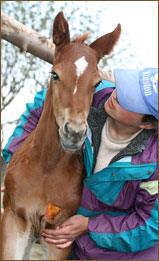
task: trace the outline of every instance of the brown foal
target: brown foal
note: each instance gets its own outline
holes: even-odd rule
[[[44,105],[43,112],[36,128],[21,145],[13,155],[6,172],[5,178],[4,207],[4,213],[2,219],[2,260],[24,260],[29,259],[29,255],[32,245],[38,238],[43,250],[43,255],[45,260],[63,260],[67,258],[70,248],[67,248],[63,250],[57,249],[55,245],[46,243],[41,234],[44,228],[51,228],[55,229],[67,219],[76,213],[81,199],[82,182],[83,164],[81,147],[87,135],[87,118],[92,101],[94,91],[96,87],[101,80],[98,71],[97,65],[100,59],[105,55],[111,52],[120,35],[121,29],[120,25],[112,32],[101,37],[88,46],[84,42],[88,36],[87,34],[78,37],[74,40],[70,42],[69,26],[61,11],[55,18],[53,28],[53,41],[56,47],[51,78]]]

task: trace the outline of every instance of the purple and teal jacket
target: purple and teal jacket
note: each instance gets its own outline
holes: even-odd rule
[[[128,146],[121,151],[114,157],[106,168],[96,173],[92,174],[93,172],[100,144],[101,131],[108,116],[104,110],[103,104],[113,91],[115,85],[107,81],[103,81],[96,90],[88,118],[89,131],[83,147],[84,153],[84,160],[86,172],[81,203],[77,213],[89,217],[88,232],[82,235],[74,242],[73,247],[75,255],[82,260],[158,260],[158,197],[158,150],[157,137],[153,135],[153,131],[149,130],[144,130],[135,137]],[[23,141],[36,126],[42,112],[47,90],[44,90],[36,94],[33,104],[26,104],[27,111],[21,117],[21,124],[16,128],[2,152],[6,162],[9,162],[13,154]]]

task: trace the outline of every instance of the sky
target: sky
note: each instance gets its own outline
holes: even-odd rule
[[[122,31],[128,34],[129,40],[131,42],[133,49],[136,49],[138,55],[136,58],[135,63],[128,65],[131,67],[133,64],[134,68],[136,63],[137,65],[138,63],[137,59],[142,61],[142,66],[158,66],[158,10],[158,6],[157,8],[158,3],[153,1],[116,1],[111,3],[110,10],[109,14],[110,14],[109,18],[107,17],[108,21],[112,20],[111,25],[110,24],[108,30],[111,29],[110,27],[115,24],[120,23],[122,27]],[[104,23],[100,30],[104,31]],[[104,12],[103,14],[103,21],[104,19]]]
[[[120,56],[116,61],[116,67],[125,68],[133,68],[156,67],[158,66],[158,2],[156,1],[74,1],[74,5],[80,6],[80,9],[83,9],[84,12],[88,12],[90,15],[95,17],[96,10],[100,8],[102,11],[100,17],[100,26],[98,34],[100,36],[106,33],[110,32],[114,30],[118,23],[120,23],[122,28],[122,34],[121,39],[119,42],[118,48],[126,48],[135,56],[130,59],[129,55],[125,53],[128,57],[124,60],[125,62],[121,63]],[[11,120],[17,119],[25,110],[26,103],[33,102],[33,95],[25,89],[23,89],[14,101],[2,115],[2,122],[6,122],[6,119]],[[6,144],[7,140],[12,133],[16,125],[6,125],[4,137],[4,144],[3,142],[2,147]],[[56,1],[56,6],[58,14],[60,7],[60,1]],[[69,9],[64,11],[66,18],[70,11]],[[75,22],[78,29],[78,18],[79,20],[78,13]],[[110,70],[113,70],[115,64],[110,64]],[[42,8],[45,8],[45,1],[42,1]],[[105,11],[105,4],[107,4],[107,8]],[[71,0],[70,3],[70,9],[71,7]]]
[[[131,44],[132,51],[137,55],[136,59],[130,61],[128,66],[131,68],[139,68],[149,66],[158,66],[158,1],[87,1],[88,11],[93,17],[99,7],[102,12],[99,18],[101,22],[100,25],[98,35],[102,35],[115,29],[118,23],[120,23],[122,28],[122,32],[125,42],[125,48],[127,43]],[[85,10],[86,1],[78,1],[75,3]],[[59,4],[57,1],[57,9]],[[125,36],[125,35],[127,35],[127,40]],[[121,65],[125,67],[125,64]],[[104,8],[106,4],[106,9]]]

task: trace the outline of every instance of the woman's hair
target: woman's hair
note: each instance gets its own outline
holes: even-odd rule
[[[152,125],[155,132],[157,135],[158,129],[158,120],[152,115],[147,115],[145,114],[142,120],[142,121],[144,124],[148,124]]]

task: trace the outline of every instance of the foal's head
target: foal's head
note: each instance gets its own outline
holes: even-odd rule
[[[121,29],[120,25],[112,32],[101,37],[88,46],[84,42],[88,36],[87,34],[81,37],[76,38],[74,41],[70,41],[69,26],[61,11],[56,17],[54,21],[53,32],[53,41],[56,47],[55,50],[55,55],[53,64],[52,79],[51,81],[53,90],[53,106],[55,118],[59,129],[60,140],[63,147],[68,150],[78,150],[82,145],[87,135],[87,118],[95,89],[101,80],[98,71],[97,65],[99,61],[104,55],[109,54],[112,50],[120,35]]]

